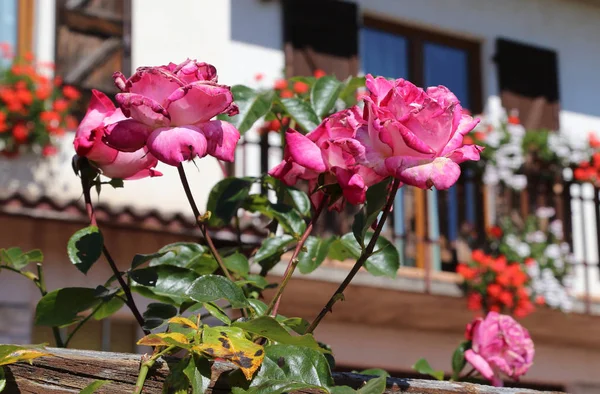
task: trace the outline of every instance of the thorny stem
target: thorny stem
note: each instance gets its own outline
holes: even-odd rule
[[[201,219],[201,215],[193,196],[182,164],[180,163],[177,167],[182,185],[189,203],[194,215],[199,228],[202,233],[211,252],[224,274],[229,280],[233,281],[233,280],[211,238],[206,227],[206,225]]]
[[[311,219],[300,239],[298,242],[290,259],[282,280],[265,314],[268,315],[276,316],[280,303],[283,292],[294,272],[298,264],[298,256],[307,239],[311,233],[314,225],[318,219],[323,210],[327,206],[328,196],[325,196],[322,200],[314,215]]]
[[[126,298],[126,304],[131,311],[139,325],[147,336],[150,332],[144,328],[144,320],[135,303],[129,286],[125,281],[115,262],[109,252],[105,244],[103,244],[103,253],[120,286],[123,290]],[[81,182],[86,208],[91,225],[97,226],[97,222],[94,209],[92,204],[90,191],[92,186],[87,178],[84,174],[81,174]],[[83,165],[89,165],[87,162]]]
[[[162,351],[154,354],[146,361],[142,361],[139,374],[136,383],[134,394],[141,394],[143,389],[144,384],[148,373],[150,369],[154,366],[155,362],[162,356],[166,354],[177,347],[172,345],[166,348]]]
[[[312,333],[327,313],[332,310],[333,305],[343,296],[343,293],[365,262],[372,254],[374,248],[393,204],[395,196],[400,185],[400,181],[398,179],[394,179],[393,185],[382,212],[381,218],[368,245],[363,251],[349,273],[329,300],[325,306],[306,331],[308,333]]]

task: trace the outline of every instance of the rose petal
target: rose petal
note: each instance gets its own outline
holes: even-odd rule
[[[451,160],[447,158],[437,158],[432,161],[423,163],[421,160],[415,160],[409,157],[401,157],[395,156],[386,160],[385,163],[390,174],[395,174],[394,176],[403,182],[423,189],[427,189],[434,187],[439,190],[447,189],[456,183],[461,173],[459,166]]]
[[[476,161],[480,160],[480,154],[485,148],[477,145],[465,145],[461,147],[454,150],[448,157],[450,159],[456,163],[459,164],[465,161],[471,160]]]
[[[172,92],[185,84],[177,78],[174,74],[160,67],[139,67],[136,72],[127,82],[128,92],[135,93],[148,98],[156,102],[161,106],[165,107],[167,103],[167,99]]]
[[[125,115],[130,117],[153,128],[164,127],[168,126],[170,123],[169,114],[164,107],[160,105],[157,101],[139,94],[133,93],[120,93],[116,95],[116,100],[119,104]]]
[[[394,85],[393,81],[391,81],[383,77],[378,77],[374,78],[370,73],[366,77],[366,86],[370,93],[370,96],[376,105],[379,105],[382,99],[387,95]]]
[[[233,97],[229,87],[207,82],[196,82],[185,86],[176,90],[169,96],[167,108],[174,125],[181,125],[201,123],[205,122],[231,108]]]
[[[201,133],[200,129],[194,126],[180,126],[182,127],[160,128],[151,133],[148,139],[147,144],[149,151],[159,160],[169,165],[176,166],[184,161],[193,159],[197,156],[202,157],[206,154],[207,148],[207,142],[205,136]]]
[[[208,122],[197,125],[204,134],[207,140],[207,153],[221,160],[232,162],[235,157],[235,151],[237,143],[240,138],[240,132],[230,123],[218,120]]]
[[[106,127],[106,132],[103,140],[110,146],[120,151],[129,152],[134,152],[144,147],[149,136],[152,131],[150,127],[133,119],[125,119]]]
[[[76,136],[74,142],[74,146],[77,154],[82,157],[86,157],[90,160],[94,161],[97,165],[102,165],[111,163],[116,159],[118,152],[117,150],[108,146],[102,141],[104,134],[104,128],[101,126],[89,133]]]
[[[157,165],[158,161],[155,157],[148,153],[147,149],[141,149],[135,152],[119,152],[115,161],[110,164],[100,167],[104,175],[111,178],[130,179],[138,179],[150,176],[159,176],[163,174],[151,168]]]
[[[289,148],[289,153],[292,160],[301,166],[318,173],[324,172],[327,168],[322,156],[321,149],[309,139],[300,133],[290,128],[286,133],[286,148]]]
[[[453,135],[439,155],[446,156],[451,152],[459,148],[463,145],[463,140],[464,136],[474,129],[481,120],[477,118],[473,119],[470,115],[462,114],[458,127]],[[474,160],[480,160],[478,158]]]
[[[473,351],[474,350],[468,349],[470,350],[465,351],[465,359],[483,376],[490,381],[494,377],[494,373],[491,367],[483,357]]]

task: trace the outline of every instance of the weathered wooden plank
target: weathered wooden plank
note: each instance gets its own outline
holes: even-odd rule
[[[35,359],[31,365],[25,362],[6,366],[7,386],[3,394],[34,393],[57,394],[79,393],[80,390],[95,380],[107,380],[111,382],[103,387],[96,393],[124,394],[133,392],[142,355],[51,348],[49,350],[54,356]],[[429,380],[389,378],[387,382],[388,388],[385,393],[434,394],[457,394],[461,393],[480,394],[534,394],[551,393],[522,389],[500,388],[467,383],[430,381]],[[162,384],[168,373],[167,361],[158,361],[156,367],[149,375],[144,388],[144,393],[153,394],[162,394]],[[224,363],[215,363],[213,368],[212,383],[209,393],[218,394],[230,392],[225,379],[220,378],[223,374],[233,369],[232,365]],[[336,385],[346,385],[357,389],[373,377],[350,373],[333,373]],[[312,391],[299,391],[295,393],[309,393]]]
[[[60,12],[60,23],[67,26],[72,30],[88,34],[97,35],[105,37],[119,36],[123,36],[123,17],[110,11],[96,10],[91,10],[69,9],[63,8]]]
[[[65,82],[76,85],[81,83],[86,78],[101,64],[117,50],[121,47],[121,40],[117,38],[111,38],[106,40],[93,52],[86,57],[80,60],[68,73],[65,77]]]

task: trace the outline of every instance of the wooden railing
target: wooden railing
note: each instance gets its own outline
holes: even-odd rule
[[[31,364],[24,362],[5,366],[7,383],[3,394],[36,393],[71,394],[79,391],[96,380],[105,380],[109,382],[95,393],[128,394],[134,391],[142,355],[63,349],[48,349],[53,356],[34,360]],[[475,394],[538,394],[545,393],[550,394],[559,392],[544,392],[526,389],[500,388],[470,383],[413,379],[388,378],[386,393],[439,394],[437,393],[454,394],[470,393]],[[212,370],[211,382],[206,393],[230,393],[231,389],[227,384],[227,373],[233,369],[233,365],[215,361]],[[144,394],[159,394],[163,392],[162,387],[169,370],[167,362],[160,359],[156,366],[149,375],[144,386]],[[357,389],[374,377],[350,373],[333,373],[335,385],[340,386],[345,385]],[[293,393],[316,393],[317,391],[307,390],[293,391]]]

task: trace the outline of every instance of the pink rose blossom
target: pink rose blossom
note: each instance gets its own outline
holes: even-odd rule
[[[472,340],[472,347],[465,352],[465,358],[478,371],[495,386],[502,386],[501,373],[515,380],[526,373],[533,363],[534,353],[534,345],[527,330],[518,323],[511,317],[493,312],[489,312],[485,319],[478,318],[467,326],[466,338]]]
[[[111,146],[121,151],[130,152],[146,147],[153,155],[166,164],[176,166],[183,161],[204,156],[208,154],[225,161],[233,161],[235,150],[240,134],[234,126],[226,122],[211,119],[224,112],[233,117],[238,111],[229,87],[217,84],[216,69],[211,65],[194,61],[188,59],[180,65],[170,64],[166,66],[138,68],[135,74],[127,80],[120,72],[113,75],[116,86],[123,92],[116,95],[116,99],[124,113],[128,118],[112,125],[107,130],[106,142]]]
[[[77,129],[74,144],[77,154],[82,157],[86,157],[108,177],[124,179],[137,179],[162,175],[161,173],[153,169],[159,161],[148,152],[147,148],[141,148],[131,152],[121,152],[107,145],[103,141],[107,128],[111,127],[116,123],[126,119],[121,110],[116,108],[107,96],[96,90],[92,90],[92,98],[87,112]]]
[[[363,124],[357,106],[334,114],[327,118],[313,131],[305,135],[290,129],[286,134],[286,143],[283,161],[268,173],[281,180],[286,184],[290,186],[294,185],[299,179],[308,180],[311,193],[316,188],[320,175],[324,174],[325,184],[338,183],[342,190],[344,199],[338,200],[330,209],[341,210],[345,199],[352,204],[360,204],[365,202],[367,188],[385,179],[372,170],[359,164],[357,158],[364,157],[364,148],[355,138],[356,130]],[[310,194],[313,204],[317,205],[324,196],[324,191]]]
[[[460,163],[469,160],[479,160],[482,147],[463,144],[463,137],[476,126],[479,120],[471,117],[461,107],[457,98],[444,86],[430,87],[426,91],[401,78],[393,81],[381,77],[375,78],[368,74],[366,84],[370,93],[365,99],[365,119],[369,126],[358,131],[357,138],[366,148],[366,160],[364,164],[374,169],[376,173],[384,177],[392,176],[407,184],[423,188],[447,189],[457,181],[460,175]]]

